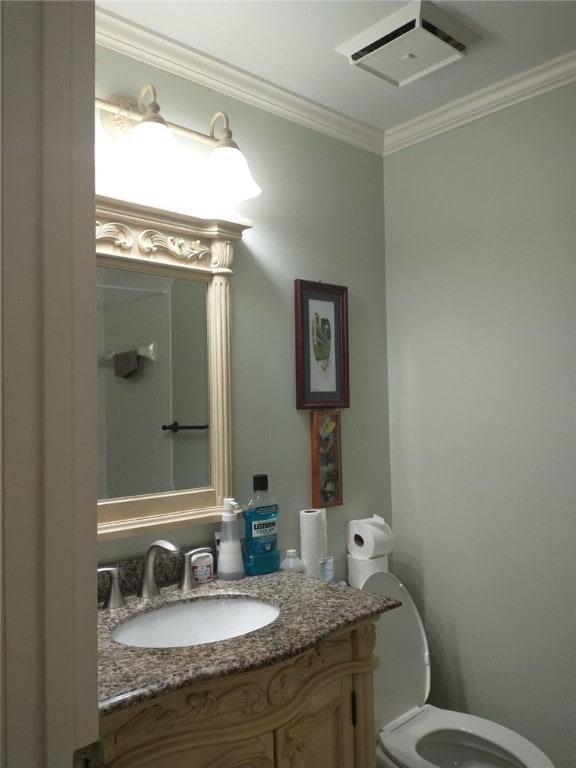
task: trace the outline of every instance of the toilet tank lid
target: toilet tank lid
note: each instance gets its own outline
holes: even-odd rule
[[[376,653],[380,660],[380,664],[375,673],[375,682],[377,689],[382,689],[382,702],[378,690],[375,699],[377,728],[381,728],[411,709],[422,707],[427,701],[430,691],[430,659],[426,635],[423,624],[417,609],[405,586],[390,572],[377,572],[368,577],[364,585],[363,590],[376,594],[392,597],[402,602],[402,606],[386,612],[382,615],[376,625],[377,641]]]

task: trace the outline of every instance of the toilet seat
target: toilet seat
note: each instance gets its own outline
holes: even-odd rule
[[[400,725],[391,724],[380,731],[378,738],[378,743],[383,752],[401,768],[438,768],[439,763],[428,760],[422,747],[423,740],[441,736],[448,731],[465,735],[469,745],[486,754],[486,768],[496,765],[502,768],[509,765],[510,768],[553,768],[553,765],[545,754],[529,741],[510,729],[483,718],[457,712],[439,709],[430,705],[425,705],[414,717]],[[490,754],[494,755],[500,760],[490,763]]]

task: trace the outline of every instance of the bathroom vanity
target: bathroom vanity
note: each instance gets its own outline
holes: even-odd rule
[[[130,597],[125,607],[116,611],[99,611],[100,677],[100,737],[104,744],[107,768],[321,768],[371,768],[374,764],[375,740],[373,709],[372,672],[378,662],[373,653],[376,621],[381,613],[397,606],[397,601],[292,573],[281,572],[234,582],[215,582],[185,593],[171,587],[149,602]],[[139,648],[118,644],[111,637],[113,627],[144,610],[153,610],[169,602],[220,598],[251,597],[276,605],[281,611],[275,622],[248,634],[218,642],[179,648]]]

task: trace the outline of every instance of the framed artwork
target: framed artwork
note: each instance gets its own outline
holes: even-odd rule
[[[294,283],[295,293],[295,341],[296,363],[296,405],[297,409],[312,408],[349,408],[348,330],[347,287],[296,279]]]
[[[343,504],[342,483],[341,440],[340,415],[339,411],[311,411],[311,453],[312,475],[312,507],[324,507],[337,506]]]

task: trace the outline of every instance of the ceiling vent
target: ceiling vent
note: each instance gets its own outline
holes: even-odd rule
[[[350,64],[361,68],[399,87],[415,80],[466,55],[468,48],[481,38],[473,32],[426,0],[410,3],[336,48],[336,51],[346,56]]]

